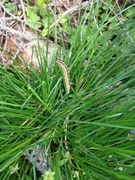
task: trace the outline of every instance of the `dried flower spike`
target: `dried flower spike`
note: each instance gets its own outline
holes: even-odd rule
[[[70,79],[69,72],[67,66],[63,61],[59,60],[56,61],[59,66],[61,69],[63,73],[65,85],[65,87],[68,94],[70,91]]]

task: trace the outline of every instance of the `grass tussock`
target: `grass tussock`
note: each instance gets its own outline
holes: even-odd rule
[[[26,65],[26,68],[18,68],[13,66],[7,67],[0,66],[0,122],[1,126],[0,135],[0,175],[2,180],[15,179],[27,180],[38,179],[43,180],[47,179],[46,174],[42,176],[36,169],[34,163],[33,165],[26,160],[24,155],[29,149],[39,145],[47,152],[47,166],[46,171],[52,173],[52,179],[69,179],[90,180],[102,179],[107,180],[118,179],[133,180],[135,175],[135,171],[134,167],[135,163],[135,136],[134,134],[135,124],[135,47],[134,38],[132,32],[133,26],[131,22],[135,16],[131,16],[122,23],[116,25],[106,31],[109,23],[108,19],[112,14],[108,9],[109,14],[100,21],[99,28],[93,31],[93,15],[87,19],[87,27],[83,27],[84,16],[80,17],[80,24],[76,30],[76,34],[70,37],[70,47],[67,51],[65,47],[63,60],[66,64],[70,75],[71,88],[68,94],[65,89],[63,76],[56,62],[57,58],[55,55],[51,63],[48,67],[46,56],[41,52],[39,59],[40,62],[39,71],[35,70],[32,66]],[[93,6],[93,11],[98,10],[98,6]],[[114,14],[113,19],[117,18]]]

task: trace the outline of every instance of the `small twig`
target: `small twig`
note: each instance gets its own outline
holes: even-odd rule
[[[17,35],[23,38],[28,40],[29,41],[34,39],[36,38],[32,38],[34,37],[29,33],[29,34],[28,36],[28,32],[24,34],[21,32],[9,27],[5,25],[0,22],[0,30],[3,30],[9,33]],[[29,36],[29,40],[28,38]]]
[[[9,16],[14,18],[15,19],[19,20],[20,21],[23,16],[23,13],[21,16],[17,17],[9,12],[1,2],[0,5],[3,9]]]
[[[65,131],[64,143],[65,141],[65,149],[69,152],[70,152],[69,149],[69,147],[67,141],[67,130],[69,118],[69,116],[67,116],[64,122],[65,128],[64,133]]]
[[[65,16],[75,11],[77,11],[81,6],[82,9],[86,8],[86,7],[89,3],[89,1],[85,1],[87,2],[84,2],[78,5],[72,7],[66,11],[62,14],[61,15],[49,28],[50,29],[54,27],[56,25],[57,25],[60,20]],[[94,2],[91,2],[91,7],[93,3]]]

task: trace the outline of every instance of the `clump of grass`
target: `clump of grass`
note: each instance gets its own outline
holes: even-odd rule
[[[70,41],[71,45],[69,50],[65,50],[65,56],[63,60],[67,65],[70,76],[71,86],[70,92],[67,94],[64,87],[63,76],[59,68],[56,63],[57,58],[53,59],[51,64],[48,67],[46,56],[41,52],[41,57],[42,61],[37,72],[32,66],[23,69],[14,67],[0,67],[0,118],[1,129],[0,134],[1,139],[0,144],[1,149],[0,158],[1,179],[45,179],[45,173],[43,176],[36,170],[35,165],[30,164],[25,158],[24,154],[30,149],[40,145],[48,153],[47,161],[48,165],[46,171],[53,174],[52,178],[59,179],[127,179],[134,179],[135,172],[134,168],[135,158],[134,144],[135,135],[129,132],[135,129],[135,125],[134,121],[135,117],[134,106],[135,102],[134,91],[135,80],[134,76],[135,68],[134,47],[135,45],[133,37],[129,34],[134,27],[130,23],[133,18],[132,16],[123,23],[105,32],[105,26],[109,23],[105,17],[97,30],[91,36],[91,25],[93,22],[93,17],[89,17],[87,27],[84,34],[82,28],[83,16],[76,31],[76,36],[71,36]],[[68,116],[67,127],[64,123]],[[93,6],[94,10],[99,7]]]

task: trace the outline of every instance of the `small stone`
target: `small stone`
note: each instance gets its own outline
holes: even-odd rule
[[[42,173],[44,173],[47,167],[47,155],[46,150],[39,145],[36,146],[36,147],[32,149],[32,148],[27,151],[25,155],[25,158],[29,160],[29,162],[31,162],[38,170],[39,171]]]

